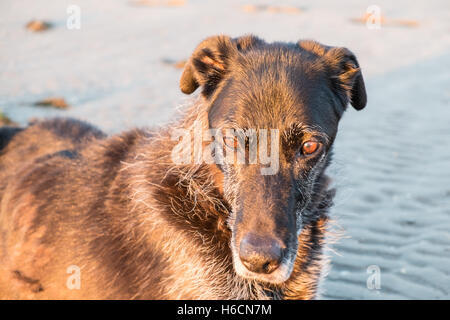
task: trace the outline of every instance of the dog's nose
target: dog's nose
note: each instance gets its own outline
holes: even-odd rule
[[[252,272],[269,274],[278,268],[283,257],[283,251],[278,241],[272,238],[262,237],[252,234],[248,234],[240,241],[240,258],[245,267]]]

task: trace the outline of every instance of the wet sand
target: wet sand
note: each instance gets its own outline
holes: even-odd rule
[[[325,299],[450,299],[450,33],[449,1],[428,1],[423,3],[376,1],[387,21],[414,21],[409,24],[387,24],[379,30],[370,30],[362,23],[355,22],[365,13],[366,5],[356,1],[325,2],[265,1],[228,1],[220,5],[214,1],[181,1],[176,4],[154,0],[152,5],[141,5],[127,1],[88,0],[72,1],[40,1],[6,0],[0,3],[0,110],[13,121],[24,124],[32,117],[69,116],[89,121],[111,134],[136,126],[163,125],[173,114],[176,107],[187,101],[178,88],[181,61],[186,59],[199,41],[212,34],[222,33],[237,36],[251,32],[269,41],[295,41],[299,39],[314,39],[329,45],[347,46],[358,56],[365,77],[369,100],[367,108],[359,112],[349,108],[341,124],[335,146],[335,160],[329,171],[338,190],[336,202],[331,214],[346,234],[331,251],[332,268],[323,285]],[[81,30],[66,29],[67,7],[72,3],[81,7]],[[380,289],[367,289],[367,268],[374,265],[380,268]],[[34,104],[50,97],[63,97],[69,106],[66,111]],[[35,18],[51,22],[51,28],[37,33],[26,29],[25,25]]]

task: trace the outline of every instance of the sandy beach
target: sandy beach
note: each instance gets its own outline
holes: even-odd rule
[[[300,39],[315,39],[325,44],[348,47],[357,55],[365,78],[369,103],[361,113],[349,108],[341,122],[335,146],[334,162],[329,171],[339,192],[331,215],[343,237],[330,251],[331,269],[323,284],[323,299],[450,299],[450,3],[446,1],[379,1],[375,3],[356,1],[203,1],[58,0],[5,0],[0,2],[0,112],[18,124],[25,125],[30,119],[57,116],[73,117],[88,121],[109,133],[116,133],[136,126],[147,127],[163,125],[188,98],[181,93],[178,86],[182,63],[203,38],[216,34],[240,35],[253,33],[268,41],[296,41]],[[363,20],[367,7],[373,4],[379,7],[383,18],[379,29],[369,28]],[[69,29],[67,8],[71,5],[80,7],[80,29]],[[62,97],[68,108],[53,108],[34,104],[50,97]],[[49,30],[34,33],[25,27],[33,19],[50,22]],[[374,265],[380,270],[379,289],[366,284]]]

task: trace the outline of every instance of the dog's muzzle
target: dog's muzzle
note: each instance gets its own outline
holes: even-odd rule
[[[263,274],[269,274],[276,270],[281,265],[285,250],[280,243],[280,241],[276,239],[268,237],[262,237],[252,233],[248,233],[241,241],[239,247],[239,257],[244,266],[251,272]]]

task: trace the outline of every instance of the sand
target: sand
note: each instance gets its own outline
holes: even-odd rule
[[[150,5],[127,1],[65,0],[5,0],[0,2],[0,111],[17,123],[24,124],[32,117],[69,116],[89,121],[111,134],[136,126],[163,125],[173,114],[176,107],[186,102],[178,87],[180,67],[198,42],[207,36],[220,33],[236,36],[251,32],[269,41],[295,41],[299,39],[315,39],[327,44],[345,46],[354,51],[359,59],[365,77],[369,100],[367,108],[359,112],[349,108],[341,124],[335,147],[335,160],[329,171],[338,189],[336,204],[331,214],[345,232],[346,237],[333,247],[336,252],[330,252],[333,267],[323,284],[323,299],[450,299],[450,4],[447,0],[417,3],[409,1],[377,1],[386,22],[379,30],[371,30],[359,20],[364,16],[368,4],[358,1],[234,1],[180,1],[175,5],[169,1],[156,1]],[[77,4],[81,10],[81,30],[67,30],[67,6]],[[36,102],[55,96],[63,98],[70,107],[66,110],[35,106]],[[367,288],[367,268],[374,265],[380,269],[380,289]],[[27,30],[26,25],[32,20],[48,21],[52,28],[38,32]]]

